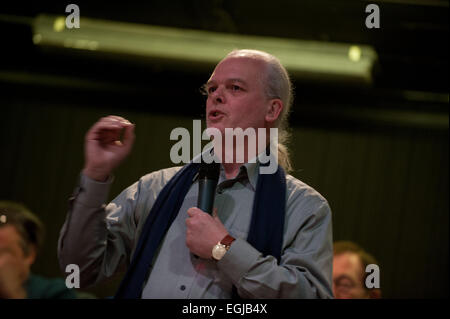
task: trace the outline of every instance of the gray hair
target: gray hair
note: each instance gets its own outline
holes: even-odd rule
[[[291,109],[294,97],[293,94],[293,86],[287,71],[276,57],[266,52],[257,50],[245,49],[233,50],[225,58],[234,57],[247,57],[263,61],[267,64],[266,78],[263,84],[265,87],[267,97],[271,99],[276,98],[280,99],[283,103],[283,108],[281,113],[276,122],[276,126],[278,129],[278,158],[279,164],[283,167],[286,172],[292,171],[292,166],[289,152],[287,145],[290,137],[288,123],[288,119]]]

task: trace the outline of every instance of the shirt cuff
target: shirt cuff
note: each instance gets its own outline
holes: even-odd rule
[[[237,286],[242,278],[244,277],[256,262],[261,255],[261,253],[252,246],[246,241],[242,239],[237,238],[231,245],[227,252],[220,261],[217,262],[218,269],[228,276],[232,280],[233,284]]]
[[[109,176],[107,180],[103,182],[96,181],[81,173],[77,197],[77,201],[88,207],[97,207],[101,206],[106,203],[108,197],[109,191],[111,185],[114,180],[114,176]]]

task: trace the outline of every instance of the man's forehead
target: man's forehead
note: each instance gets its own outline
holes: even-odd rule
[[[15,241],[20,240],[20,236],[15,226],[11,225],[5,225],[0,227],[0,241],[5,242],[11,242]]]
[[[232,81],[246,83],[253,82],[255,77],[260,78],[262,70],[264,66],[265,62],[260,60],[247,57],[230,57],[223,60],[217,65],[208,82],[209,83],[213,83],[219,81]]]
[[[230,78],[232,77],[223,79],[225,82],[239,82],[237,83],[247,84],[247,83],[244,79],[240,78]],[[212,77],[208,80],[207,85],[212,85],[217,83],[217,80]]]
[[[362,270],[363,266],[358,255],[354,253],[349,252],[345,252],[345,253],[337,255],[334,256],[333,263],[333,267],[337,269],[338,268],[341,270],[347,270],[354,271],[358,272]]]

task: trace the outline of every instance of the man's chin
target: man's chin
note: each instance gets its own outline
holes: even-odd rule
[[[225,128],[223,124],[217,123],[208,123],[207,121],[207,129],[213,131],[217,131],[217,130],[223,135],[221,136],[225,136]]]

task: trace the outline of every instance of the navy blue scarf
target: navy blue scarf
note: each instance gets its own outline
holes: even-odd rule
[[[163,238],[176,217],[198,171],[200,164],[190,163],[181,169],[168,183],[161,191],[146,220],[134,254],[133,259],[114,298],[141,298],[143,287],[156,252]],[[272,255],[280,261],[283,237],[286,196],[286,183],[284,170],[278,165],[278,170],[273,174],[259,174],[253,206],[251,222],[247,240],[250,244],[264,255]],[[232,296],[237,297],[236,291],[234,287]]]

